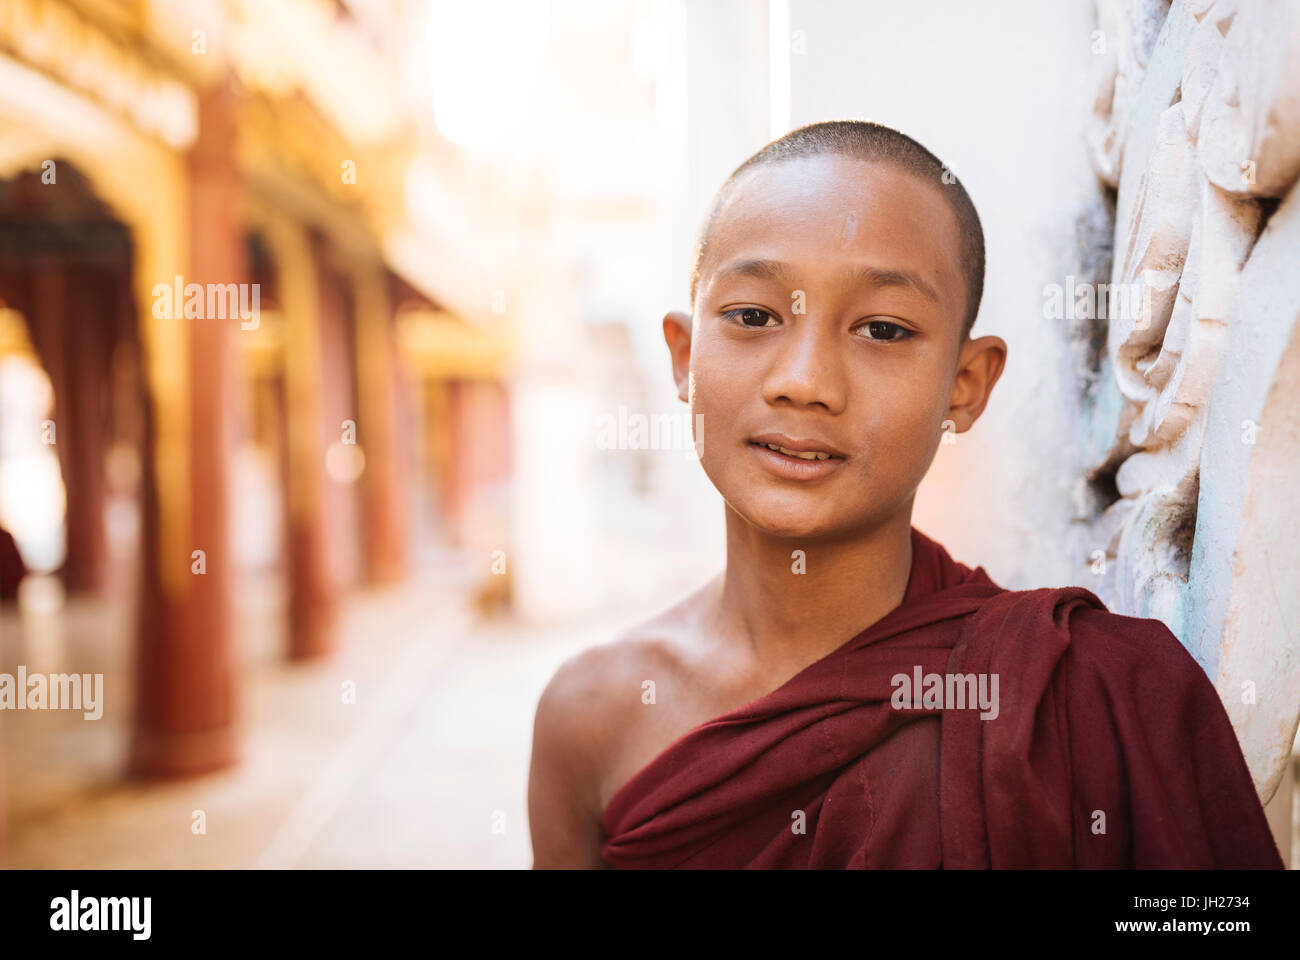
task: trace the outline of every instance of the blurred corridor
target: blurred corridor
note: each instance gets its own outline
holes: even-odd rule
[[[525,800],[532,714],[537,698],[560,660],[585,646],[607,640],[626,619],[601,618],[574,626],[537,630],[506,623],[479,626],[454,592],[426,594],[400,591],[360,595],[347,604],[339,622],[344,645],[337,658],[293,669],[265,656],[244,671],[241,739],[245,745],[237,765],[206,776],[154,783],[121,780],[118,764],[130,730],[121,699],[109,699],[103,720],[86,725],[78,714],[17,714],[5,727],[7,763],[23,775],[11,784],[9,868],[279,867],[527,868],[531,863]],[[272,611],[252,605],[240,613],[246,636],[255,635]],[[93,613],[67,617],[70,634],[95,631]],[[355,704],[341,704],[343,684],[355,684]],[[112,662],[86,658],[82,668],[112,670]]]
[[[193,0],[24,0],[0,6],[0,707],[0,865],[13,867],[221,865],[528,866],[525,791],[532,713],[542,686],[565,653],[599,641],[717,563],[707,524],[685,541],[660,518],[704,516],[687,454],[600,446],[600,416],[630,402],[639,418],[676,403],[666,377],[653,390],[637,357],[666,298],[672,178],[607,138],[619,131],[650,145],[664,63],[655,62],[665,14],[648,5],[506,4],[512,29],[492,33],[494,13],[421,0]],[[573,52],[611,35],[620,42],[574,68]],[[584,92],[594,71],[609,81],[598,97]],[[565,110],[582,90],[586,112]]]

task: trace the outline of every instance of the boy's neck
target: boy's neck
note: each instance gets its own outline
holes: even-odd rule
[[[714,595],[716,599],[711,619],[717,631],[751,653],[756,669],[779,671],[788,664],[809,664],[842,644],[896,608],[906,592],[912,561],[910,504],[900,516],[862,536],[830,542],[773,537],[758,531],[727,507],[727,564]]]

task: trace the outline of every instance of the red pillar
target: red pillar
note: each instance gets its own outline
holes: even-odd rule
[[[319,338],[321,349],[321,426],[327,463],[332,461],[337,469],[346,463],[346,453],[359,449],[368,455],[365,425],[359,409],[355,372],[357,355],[354,300],[351,286],[335,264],[328,244],[320,234],[312,237],[319,304]],[[358,585],[362,574],[362,556],[360,494],[364,475],[348,479],[345,468],[341,474],[327,475],[323,503],[331,521],[325,528],[334,582],[346,589]],[[355,424],[356,444],[343,442],[352,439],[352,429],[345,430],[345,420]]]
[[[327,516],[328,507],[324,507],[326,478],[324,464],[317,457],[305,458],[290,441],[285,446],[286,549],[289,585],[289,634],[288,655],[290,660],[308,660],[328,655],[337,648],[336,624],[339,589],[333,571],[330,542],[326,529],[335,519]],[[287,432],[315,429],[319,424],[286,423]],[[286,403],[286,420],[294,416],[294,405]],[[317,443],[312,450],[323,452],[324,448]]]
[[[104,461],[108,431],[107,369],[113,338],[115,274],[57,255],[37,258],[32,267],[31,299],[25,311],[31,340],[54,391],[55,450],[67,496],[66,507],[67,553],[61,576],[70,592],[100,591],[108,580],[106,531],[104,526],[105,494]],[[125,260],[118,269],[130,269]]]
[[[403,437],[409,436],[409,424],[403,423],[402,394],[404,376],[398,361],[387,278],[380,263],[361,266],[355,275],[356,364],[361,437],[366,459],[363,479],[364,544],[367,582],[373,585],[387,585],[399,582],[406,576],[407,566],[410,503]]]
[[[237,759],[235,720],[235,653],[230,628],[230,542],[226,476],[232,429],[229,338],[238,331],[239,319],[182,319],[183,312],[173,322],[187,324],[189,340],[188,518],[189,541],[180,555],[161,555],[161,524],[167,522],[159,510],[159,484],[177,482],[174,476],[159,476],[155,453],[157,416],[148,416],[144,508],[143,604],[140,617],[137,704],[131,768],[146,777],[196,774],[229,765]],[[191,155],[191,258],[187,283],[245,283],[247,279],[242,227],[238,216],[240,187],[235,162],[235,99],[228,83],[200,93],[200,131]],[[193,574],[192,550],[204,550],[207,573]],[[151,408],[168,400],[152,393]]]
[[[454,453],[443,463],[444,489],[443,509],[449,544],[458,547],[464,546],[464,532],[471,480],[465,460],[469,459],[466,452],[473,441],[472,431],[468,424],[468,396],[473,383],[463,380],[447,381],[446,421],[449,447]]]
[[[105,517],[106,496],[105,457],[111,426],[109,418],[108,365],[111,361],[116,286],[111,275],[81,267],[71,274],[65,318],[66,369],[70,377],[66,422],[59,424],[59,447],[68,454],[63,461],[67,503],[67,559],[63,576],[71,591],[99,592],[108,581]]]
[[[314,315],[289,319],[299,331],[286,337],[287,350],[300,352],[285,359],[290,368],[286,384],[286,424],[289,436],[287,469],[288,551],[290,578],[290,660],[305,660],[327,656],[338,648],[337,623],[339,591],[348,584],[355,561],[355,542],[348,529],[356,522],[350,489],[340,487],[326,471],[330,447],[342,438],[342,420],[355,419],[355,407],[346,375],[350,353],[343,324],[348,306],[340,301],[337,280],[322,256],[324,243],[315,235],[305,243],[305,261],[297,266],[310,275]]]

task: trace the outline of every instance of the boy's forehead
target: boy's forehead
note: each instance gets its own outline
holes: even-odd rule
[[[965,300],[958,221],[942,194],[943,184],[929,185],[921,176],[892,164],[828,155],[771,162],[749,169],[732,183],[710,225],[699,272],[703,290],[715,270],[736,258],[793,259],[810,265],[853,260],[884,268],[906,267],[920,271],[951,298],[957,310]]]

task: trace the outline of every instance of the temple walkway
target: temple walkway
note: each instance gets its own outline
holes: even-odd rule
[[[325,661],[291,664],[279,655],[276,624],[284,612],[273,588],[241,587],[239,606],[243,668],[241,716],[243,762],[224,771],[178,782],[139,782],[123,778],[132,699],[125,617],[111,609],[72,602],[57,615],[56,639],[17,649],[12,606],[0,624],[10,643],[0,643],[0,670],[12,671],[19,654],[29,669],[105,673],[104,713],[97,721],[71,711],[5,711],[0,717],[8,808],[8,868],[450,867],[527,868],[531,863],[525,793],[533,712],[541,690],[560,660],[582,647],[610,638],[633,617],[625,610],[575,626],[535,628],[504,621],[479,622],[464,591],[416,589],[357,593],[342,605],[340,651]]]

